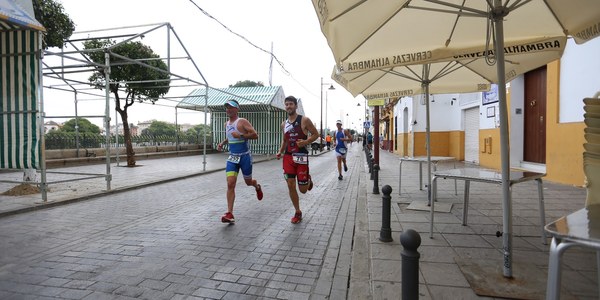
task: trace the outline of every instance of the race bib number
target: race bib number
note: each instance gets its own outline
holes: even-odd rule
[[[293,161],[297,164],[308,164],[308,156],[305,154],[293,154]]]
[[[227,160],[227,161],[235,164],[239,164],[240,160],[241,157],[238,155],[229,155],[228,159]]]
[[[342,154],[346,154],[347,150],[346,148],[340,148],[339,147],[338,152]]]

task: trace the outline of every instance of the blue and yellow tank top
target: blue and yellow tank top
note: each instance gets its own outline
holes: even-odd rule
[[[226,136],[228,141],[229,147],[229,152],[232,154],[245,154],[249,152],[249,146],[248,141],[244,138],[235,138],[232,136],[232,132],[237,132],[238,134],[242,134],[237,128],[237,124],[240,119],[241,118],[237,118],[232,124],[227,120],[226,127]]]

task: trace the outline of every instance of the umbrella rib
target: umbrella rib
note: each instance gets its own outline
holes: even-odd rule
[[[441,9],[422,7],[410,6],[406,7],[413,8],[440,12],[457,14],[465,16],[487,16],[487,12],[469,7],[466,7],[462,5],[459,5],[443,1],[433,0],[424,0],[427,2],[438,4],[444,6],[453,8],[461,10],[459,12],[446,9]],[[469,11],[468,12],[462,12],[462,10]]]
[[[418,82],[421,82],[422,80],[416,73],[407,66],[406,65],[406,69],[410,70],[409,71],[415,75],[415,77],[411,77],[411,76],[392,69],[388,71],[383,71],[386,73],[387,73],[400,77]]]
[[[553,8],[549,5],[548,5],[546,0],[544,0],[544,4],[545,2],[548,9],[554,18],[556,22],[560,25],[563,30],[563,32],[566,34],[564,35],[569,35],[569,33],[567,29],[566,29],[564,25],[558,17],[555,12]]]
[[[528,3],[532,1],[530,0],[516,0],[512,5],[508,6],[508,0],[504,6],[510,11],[511,11],[515,10]],[[546,2],[545,0],[544,2]]]
[[[402,6],[393,13],[383,22],[371,33],[365,38],[351,51],[343,58],[340,60],[343,61],[347,60],[349,56],[350,56],[356,51],[372,37],[383,27],[400,11],[406,6]]]
[[[366,2],[367,2],[367,0],[363,0],[349,7],[336,16],[330,19],[329,22],[332,22],[339,18],[343,16],[347,13],[353,10],[357,7],[361,5]]]
[[[480,14],[478,10],[474,10],[477,12],[452,11],[454,10],[444,9],[432,8],[417,6],[407,6],[407,8],[422,10],[429,11],[445,13],[455,14],[467,17],[485,17],[486,15],[481,13]]]
[[[448,39],[446,40],[445,45],[447,48],[450,43],[457,25],[460,17],[461,17],[460,13],[463,10],[466,0],[463,0],[460,10],[459,9],[459,14],[456,15],[456,18],[454,23],[450,34]]]
[[[361,94],[363,93],[376,83],[379,80],[385,76],[385,74],[392,70],[393,70],[393,68],[389,70],[380,70],[384,73],[375,80],[373,80],[371,84],[370,84],[366,87],[360,92]],[[357,78],[361,76],[365,75],[369,72],[365,72],[358,76]]]
[[[430,79],[430,81],[434,81],[438,79],[448,75],[455,71],[456,71],[462,67],[457,61],[450,61]]]
[[[462,62],[457,62],[467,69],[471,71],[476,74],[477,74],[486,80],[490,83],[494,82],[489,78],[471,68],[469,68],[468,64],[469,64],[475,61],[476,60],[472,60],[465,64],[460,63]]]

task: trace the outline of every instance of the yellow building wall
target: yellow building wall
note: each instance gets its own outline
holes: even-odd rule
[[[554,182],[579,186],[583,186],[585,178],[583,168],[583,155],[584,131],[585,125],[583,122],[563,123],[559,123],[559,108],[560,104],[559,93],[560,62],[558,60],[547,65],[547,80],[546,143],[546,176],[544,179]],[[491,129],[480,130],[479,134],[480,148],[480,166],[490,168],[501,169],[500,144],[500,133],[499,128]],[[582,99],[562,99],[562,101],[582,101]],[[510,89],[507,95],[507,101],[510,109]]]
[[[397,139],[398,146],[397,150],[394,150],[394,153],[401,156],[409,156],[408,148],[408,144],[409,134],[407,133],[401,133],[396,136],[396,141]]]
[[[479,165],[483,167],[494,169],[501,169],[500,140],[500,131],[498,127],[493,129],[481,129],[479,132]]]
[[[547,111],[546,134],[546,171],[547,175],[545,179],[555,182],[580,186],[584,185],[583,156],[584,132],[585,124],[582,122],[566,123],[559,123],[559,105],[561,100],[564,102],[571,102],[582,101],[582,99],[559,99],[559,92],[560,64],[558,60],[547,65]]]
[[[444,132],[430,132],[431,144],[431,156],[451,156],[464,161],[464,131],[446,131]],[[414,156],[427,156],[426,141],[426,132],[414,132]]]
[[[463,161],[465,156],[465,147],[464,149],[465,141],[465,131],[449,131],[449,143],[448,156],[455,157],[458,161]]]

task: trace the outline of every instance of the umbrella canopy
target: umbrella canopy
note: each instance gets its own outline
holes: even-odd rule
[[[439,1],[417,0],[392,1],[384,0],[312,0],[323,32],[341,70],[350,72],[402,65],[419,64],[444,60],[483,56],[494,51],[492,46],[487,46],[482,42],[494,40],[493,25],[488,22],[491,12],[487,1],[471,1],[455,0]],[[600,2],[593,0],[564,1],[560,0],[516,0],[506,1],[506,6],[498,9],[500,13],[506,14],[503,24],[504,30],[504,50],[505,54],[526,53],[542,53],[564,47],[566,35],[574,36],[576,43],[582,43],[600,34],[600,26],[598,16],[600,9]],[[548,57],[547,63],[561,56]]]
[[[477,1],[455,0],[410,0],[398,1],[376,0],[312,0],[323,32],[329,44],[339,69],[343,72],[354,72],[388,68],[396,66],[420,64],[483,57],[490,65],[495,61],[496,81],[500,87],[504,87],[507,80],[521,74],[512,70],[509,62],[513,55],[531,54],[533,58],[546,57],[525,68],[521,68],[521,73],[544,65],[560,57],[568,35],[578,43],[583,43],[600,35],[600,1],[594,0],[499,0]],[[501,152],[503,211],[503,273],[505,277],[512,277],[512,202],[510,188],[510,177],[507,100],[505,88],[499,88],[500,142]]]
[[[367,99],[377,99],[410,96],[425,93],[424,84],[429,84],[429,93],[434,94],[461,93],[483,91],[488,91],[492,80],[484,75],[472,71],[469,67],[474,65],[475,60],[461,62],[457,61],[434,63],[420,65],[400,66],[388,68],[356,72],[341,72],[335,66],[331,77],[355,97],[361,94]]]
[[[428,200],[431,204],[432,195],[431,191],[432,165],[431,161],[430,108],[429,95],[433,94],[474,92],[481,91],[489,91],[491,79],[496,77],[492,74],[488,74],[490,67],[479,67],[484,72],[478,73],[471,68],[477,67],[477,63],[481,63],[484,59],[472,59],[465,61],[457,61],[430,63],[419,65],[399,66],[383,69],[379,69],[357,72],[341,72],[335,67],[331,77],[355,96],[361,94],[367,99],[377,99],[410,96],[424,93],[426,113],[426,121],[425,125],[427,161],[427,181]]]

